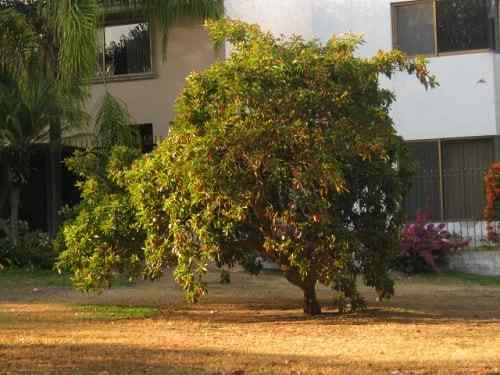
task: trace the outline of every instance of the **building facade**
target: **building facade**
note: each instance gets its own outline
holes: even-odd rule
[[[500,55],[496,54],[499,37],[497,0],[279,0],[226,0],[225,6],[228,17],[259,24],[263,29],[278,35],[300,34],[307,39],[316,38],[325,43],[333,34],[362,33],[366,42],[359,50],[359,56],[371,56],[379,50],[401,49],[411,55],[426,55],[431,70],[437,77],[441,87],[427,91],[414,78],[402,73],[389,80],[383,79],[383,85],[396,93],[397,100],[391,111],[398,131],[408,142],[410,151],[418,164],[412,192],[408,202],[408,211],[411,217],[419,211],[425,211],[436,221],[464,222],[480,220],[484,204],[482,178],[485,170],[494,160],[500,160]],[[195,23],[176,25],[170,32],[165,60],[162,56],[162,44],[154,25],[142,20],[115,20],[104,29],[100,65],[101,77],[97,77],[88,110],[95,111],[106,88],[125,102],[135,121],[142,126],[145,142],[166,136],[173,114],[173,102],[182,88],[185,76],[194,70],[203,69],[229,51],[215,51],[201,25]]]

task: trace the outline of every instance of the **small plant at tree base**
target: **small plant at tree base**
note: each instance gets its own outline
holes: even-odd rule
[[[131,266],[126,262],[133,254],[141,261],[143,277],[154,280],[159,279],[167,267],[174,269],[174,278],[184,289],[188,300],[195,301],[207,291],[203,277],[212,262],[220,266],[240,264],[257,272],[261,267],[256,257],[279,264],[287,280],[301,289],[304,295],[304,312],[313,315],[322,312],[316,296],[316,283],[332,286],[357,303],[356,284],[342,280],[355,280],[358,274],[384,298],[393,294],[393,284],[388,272],[399,247],[403,200],[408,188],[410,176],[404,142],[397,136],[389,111],[395,99],[394,94],[380,86],[379,75],[391,76],[398,71],[414,74],[427,87],[435,86],[435,80],[428,73],[424,59],[409,60],[400,51],[382,52],[369,59],[356,57],[355,52],[361,40],[355,37],[333,38],[325,45],[299,38],[279,39],[241,21],[208,22],[208,28],[216,43],[230,42],[234,47],[233,53],[204,72],[192,74],[177,104],[177,115],[169,135],[153,153],[135,162],[117,181],[123,195],[130,195],[130,227],[144,235],[144,242],[135,248],[118,246],[122,231],[106,236],[107,243],[87,241],[85,251],[69,250],[63,260],[88,287],[99,288],[102,280],[113,276],[112,270]],[[121,212],[107,209],[107,202],[103,200],[101,209],[109,215]],[[113,268],[92,266],[98,262],[113,264]],[[80,246],[75,237],[70,247]]]
[[[449,253],[463,249],[469,245],[469,241],[464,239],[458,234],[451,233],[446,229],[446,225],[442,223],[438,224],[429,223],[428,215],[419,212],[414,223],[405,224],[401,237],[401,253],[397,261],[398,268],[407,273],[416,273],[428,270],[435,272],[440,272],[440,264],[443,264],[445,258]]]
[[[221,270],[220,273],[220,284],[230,284],[231,282],[231,277],[230,273],[226,270]]]

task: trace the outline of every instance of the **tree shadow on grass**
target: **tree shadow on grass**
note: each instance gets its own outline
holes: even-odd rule
[[[146,317],[141,316],[120,318],[114,315],[103,316],[89,312],[85,313],[81,311],[81,305],[53,302],[49,305],[45,302],[26,301],[21,305],[17,300],[6,303],[15,309],[19,307],[15,313],[3,312],[0,305],[0,329],[16,321],[25,325],[36,327],[39,323],[56,323],[60,326],[70,326],[79,322],[84,323],[88,322],[122,320],[140,320],[149,319],[156,320],[200,323],[227,324],[241,324],[256,325],[269,323],[280,324],[341,325],[351,326],[356,325],[384,324],[401,325],[440,325],[457,324],[484,325],[500,325],[500,311],[456,311],[452,312],[434,311],[427,309],[410,309],[392,305],[370,304],[366,310],[350,313],[340,314],[333,304],[323,304],[323,314],[311,317],[303,314],[300,301],[289,301],[272,304],[264,301],[253,300],[239,301],[221,299],[192,305],[184,303],[174,303],[170,305],[157,304],[149,306],[125,303],[120,306],[151,307],[157,312]],[[100,304],[104,308],[116,307],[109,304]],[[40,310],[36,307],[40,303]]]
[[[426,310],[407,309],[389,306],[379,306],[369,305],[368,309],[350,313],[339,313],[335,306],[331,304],[323,304],[323,314],[316,316],[308,316],[302,313],[302,307],[299,303],[275,304],[261,303],[251,302],[253,303],[196,305],[189,308],[162,310],[163,318],[171,320],[190,320],[194,322],[207,322],[227,324],[298,323],[321,325],[357,325],[380,324],[440,325],[455,324],[468,324],[479,325],[500,324],[500,311],[456,311],[452,313],[442,311],[438,312]]]
[[[214,349],[180,349],[168,348],[168,342],[161,348],[140,347],[115,344],[104,345],[99,344],[35,345],[13,344],[0,346],[0,373],[11,374],[115,374],[126,374],[225,375],[236,374],[240,375],[259,374],[369,374],[430,374],[428,373],[499,375],[498,370],[500,363],[484,361],[479,362],[469,361],[423,360],[418,362],[412,361],[386,359],[382,357],[376,362],[354,360],[349,358],[299,355],[283,355]]]

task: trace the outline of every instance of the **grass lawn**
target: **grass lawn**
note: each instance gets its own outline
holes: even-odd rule
[[[67,278],[41,272],[16,271],[0,274],[0,374],[246,374],[476,374],[487,375],[500,374],[500,281],[495,278],[485,278],[461,274],[399,278],[397,282],[397,295],[389,302],[377,303],[373,291],[361,289],[369,303],[369,309],[362,313],[339,315],[331,305],[332,292],[321,287],[319,295],[325,307],[323,316],[309,319],[301,314],[301,293],[277,274],[268,273],[257,278],[238,272],[232,273],[232,284],[220,285],[216,274],[209,275],[209,294],[198,305],[190,306],[183,302],[182,293],[168,278],[158,283],[141,282],[131,287],[123,285],[99,295],[78,294],[69,287]]]

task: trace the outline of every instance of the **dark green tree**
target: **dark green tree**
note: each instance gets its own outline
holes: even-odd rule
[[[22,186],[27,183],[31,172],[31,160],[38,146],[49,139],[49,126],[54,119],[63,116],[64,105],[53,86],[48,81],[44,74],[35,70],[30,72],[28,80],[23,81],[5,73],[0,73],[0,150],[3,173],[2,190],[9,195],[10,221],[10,229],[8,233],[13,244],[17,245],[18,235],[19,205]]]

